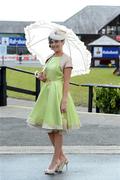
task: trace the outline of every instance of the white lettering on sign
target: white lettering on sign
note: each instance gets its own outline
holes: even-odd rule
[[[110,50],[111,51],[105,50],[107,51],[103,51],[103,54],[118,54],[118,51],[114,51]]]
[[[24,45],[25,44],[25,40],[18,39],[20,40],[14,39],[9,39],[9,44],[17,44],[15,45],[19,44],[23,44]]]

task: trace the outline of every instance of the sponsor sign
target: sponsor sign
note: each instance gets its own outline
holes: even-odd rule
[[[118,47],[94,47],[93,52],[93,57],[100,58],[111,58],[109,59],[114,58],[119,58],[120,52],[120,48]]]
[[[25,38],[21,37],[0,37],[0,45],[13,46],[20,46],[21,47],[26,46],[26,42]]]
[[[22,37],[9,37],[9,46],[25,46],[26,40]]]

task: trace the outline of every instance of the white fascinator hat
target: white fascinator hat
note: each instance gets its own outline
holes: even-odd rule
[[[48,38],[54,40],[65,40],[66,38],[66,32],[61,30],[54,30],[56,31],[52,31],[49,36]]]

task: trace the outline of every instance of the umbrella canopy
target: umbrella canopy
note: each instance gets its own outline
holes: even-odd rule
[[[25,33],[26,41],[26,45],[29,51],[38,58],[41,64],[44,65],[47,58],[54,53],[49,47],[48,38],[51,32],[56,30],[60,30],[65,32],[65,43],[63,49],[64,53],[65,53],[72,58],[73,69],[72,72],[72,76],[84,74],[89,73],[90,69],[91,58],[91,54],[87,49],[83,42],[79,40],[79,39],[72,30],[62,25],[57,24],[55,23],[39,21],[40,22],[36,22],[28,26],[24,29]]]

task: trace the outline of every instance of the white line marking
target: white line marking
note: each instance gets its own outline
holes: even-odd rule
[[[16,108],[27,109],[32,109],[32,107],[25,106],[13,105],[8,105],[8,107]]]
[[[75,154],[73,153],[78,154],[120,154],[120,146],[63,146],[64,152],[70,154]],[[0,154],[49,154],[53,153],[53,147],[51,146],[0,146]]]

